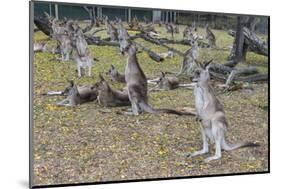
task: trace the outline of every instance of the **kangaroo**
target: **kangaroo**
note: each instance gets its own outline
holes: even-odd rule
[[[216,47],[216,40],[215,36],[209,27],[209,25],[207,24],[205,29],[206,31],[206,38],[208,41],[208,43],[209,47],[213,48]]]
[[[174,34],[175,33],[179,33],[179,25],[173,25]]]
[[[156,83],[156,86],[152,89],[149,91],[156,90],[171,90],[175,89],[179,87],[179,79],[176,77],[166,77],[165,73],[163,72],[161,72],[161,75],[159,79]]]
[[[188,84],[180,84],[179,79],[176,77],[166,77],[166,74],[163,72],[161,72],[161,75],[159,79],[157,80],[156,81],[156,86],[149,90],[149,91],[162,90],[171,90],[182,87],[185,88],[189,89],[193,89],[194,87],[194,83]],[[154,84],[154,80],[149,80],[151,81],[149,82]]]
[[[107,17],[106,16],[105,24],[106,22],[107,33],[110,38],[111,41],[113,42],[118,41],[118,35],[117,30],[112,23],[111,24]]]
[[[135,45],[129,40],[125,40],[128,39],[128,34],[126,30],[120,25],[119,36],[120,50],[122,54],[126,54],[128,56],[127,60],[127,64],[125,70],[125,77],[126,85],[128,92],[129,99],[131,103],[132,109],[132,115],[138,115],[143,112],[154,113],[152,114],[167,113],[179,115],[195,115],[191,112],[182,112],[170,109],[155,109],[148,104],[147,85],[147,80],[145,75],[140,66],[136,55],[137,49]]]
[[[193,80],[197,82],[197,83],[194,89],[195,102],[196,112],[197,110],[197,115],[201,123],[201,128],[203,143],[203,149],[187,155],[190,156],[195,156],[203,154],[208,153],[209,150],[208,145],[208,139],[215,144],[215,155],[207,158],[203,161],[208,162],[221,158],[221,149],[228,151],[244,147],[254,147],[259,146],[258,144],[249,142],[244,142],[237,144],[227,144],[225,137],[226,129],[228,124],[227,121],[223,106],[214,94],[213,90],[209,83],[210,77],[208,69],[210,64],[212,60],[204,65],[200,64],[200,70],[197,70]]]
[[[170,24],[166,23],[165,26],[166,31],[167,33],[171,33],[172,38],[174,38],[174,32],[175,34],[174,29],[174,27]]]
[[[76,105],[92,101],[96,100],[97,98],[98,93],[95,85],[91,86],[85,86],[77,87],[72,80],[71,82],[70,80],[70,86],[65,89],[62,93],[62,95],[67,96],[66,99],[62,100],[61,102],[57,103],[57,105],[62,106],[76,106]]]
[[[74,40],[75,40],[75,44],[77,51],[80,56],[88,56],[89,54],[88,44],[86,40],[85,39],[84,35],[82,31],[82,29],[78,29],[78,30],[75,35]]]
[[[52,25],[51,26],[53,34],[65,34],[66,32],[66,28],[60,24],[58,19],[57,18],[53,18],[55,19],[52,19],[52,23],[51,23]]]
[[[76,47],[74,47],[73,56],[76,63],[77,69],[78,77],[81,77],[83,74],[85,69],[87,68],[88,70],[88,74],[89,78],[91,76],[92,66],[95,63],[93,58],[90,55],[90,53],[86,54],[88,55],[83,56],[79,55],[79,53]]]
[[[98,92],[98,98],[97,96],[98,102],[99,104],[106,107],[128,106],[130,105],[130,102],[127,91],[116,91],[112,89],[100,73],[99,78],[100,76],[100,81],[96,84]]]
[[[72,52],[71,40],[67,33],[67,31],[66,27],[60,25],[58,19],[57,20],[56,18],[52,20],[52,32],[53,30],[52,37],[56,40],[57,40],[61,55],[61,61],[68,61],[70,56],[71,50]]]
[[[183,32],[183,39],[186,39],[188,41],[192,41],[194,38],[195,28],[192,26],[186,26],[186,27]]]
[[[111,66],[107,73],[106,74],[110,76],[112,81],[115,82],[125,83],[125,75],[119,73],[117,69],[112,65]]]
[[[192,76],[196,67],[195,59],[196,60],[197,60],[199,52],[198,41],[197,43],[198,37],[191,37],[193,38],[191,42],[192,47],[185,52],[183,61],[181,69],[181,71],[177,74],[178,76],[184,74],[185,72],[188,76]]]
[[[61,59],[59,60],[64,61],[68,61],[70,59],[70,55],[72,51],[72,48],[71,41],[68,35],[64,34],[55,34],[57,40],[59,45],[59,50],[60,48],[59,52],[61,53]]]

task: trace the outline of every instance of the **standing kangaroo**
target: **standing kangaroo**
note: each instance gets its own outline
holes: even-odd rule
[[[105,25],[106,23],[107,35],[111,38],[109,39],[113,42],[118,41],[118,37],[117,30],[114,26],[108,19],[106,16]]]
[[[207,158],[203,161],[207,162],[221,158],[221,149],[228,151],[244,147],[255,147],[260,145],[248,142],[244,142],[237,144],[227,144],[225,137],[226,129],[228,124],[227,121],[223,106],[214,94],[213,90],[209,83],[210,77],[208,69],[208,64],[212,61],[210,61],[203,66],[202,64],[198,63],[201,69],[196,71],[195,76],[193,80],[197,82],[197,83],[194,89],[195,103],[196,110],[197,112],[197,116],[201,122],[201,128],[203,143],[203,149],[187,155],[194,157],[193,156],[204,154],[209,152],[208,144],[208,140],[215,143],[215,155]]]
[[[86,40],[85,39],[84,35],[82,31],[82,29],[78,29],[78,30],[75,35],[74,40],[75,40],[75,44],[77,51],[80,56],[88,56],[89,52],[88,44]]]
[[[128,92],[129,99],[131,103],[133,115],[138,115],[143,112],[154,113],[152,114],[165,113],[169,113],[179,115],[195,115],[191,112],[182,112],[170,109],[155,109],[148,104],[147,85],[147,81],[146,77],[139,64],[136,54],[137,49],[135,45],[129,40],[129,36],[127,32],[120,23],[119,28],[119,36],[120,50],[122,54],[126,53],[128,57],[127,60],[127,64],[125,70],[125,75],[126,85]]]
[[[207,24],[205,29],[206,31],[206,38],[208,41],[208,43],[209,47],[213,48],[216,47],[216,40],[215,36],[209,27],[209,25]]]
[[[185,52],[184,57],[182,64],[181,71],[177,74],[178,76],[183,74],[187,74],[188,76],[192,76],[192,75],[194,71],[197,66],[195,62],[195,61],[198,57],[199,52],[198,41],[197,43],[198,37],[192,37],[191,45],[192,45],[190,49],[189,49]]]
[[[82,28],[78,28],[71,36],[72,43],[71,44],[73,48],[73,57],[77,67],[78,77],[80,77],[83,75],[86,68],[88,69],[88,76],[91,76],[92,66],[95,62],[94,63],[94,59],[91,55],[88,45],[86,41],[83,33],[81,29]]]

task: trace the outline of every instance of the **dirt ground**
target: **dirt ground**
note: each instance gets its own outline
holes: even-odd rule
[[[261,146],[257,148],[244,148],[229,152],[222,152],[222,159],[204,164],[203,159],[214,154],[213,144],[209,154],[192,158],[186,158],[185,153],[198,150],[202,147],[202,143],[199,123],[192,117],[169,115],[153,115],[146,113],[139,116],[128,116],[116,114],[123,108],[108,108],[102,107],[95,102],[80,105],[76,107],[59,107],[55,105],[63,97],[42,97],[42,93],[47,91],[64,89],[67,85],[67,79],[74,79],[77,84],[91,84],[98,80],[98,72],[106,72],[111,64],[115,65],[119,71],[124,72],[126,57],[121,56],[116,47],[106,47],[90,46],[91,53],[100,60],[93,67],[94,78],[85,77],[78,79],[75,72],[75,65],[72,61],[66,62],[56,62],[55,55],[47,53],[36,53],[34,59],[34,118],[33,135],[34,185],[61,184],[141,179],[220,174],[263,171],[268,171],[268,84],[248,84],[248,89],[244,89],[227,93],[223,93],[215,87],[216,94],[224,106],[229,124],[227,136],[227,140],[234,143],[240,141],[258,142]],[[184,89],[177,89],[171,91],[149,93],[149,101],[155,108],[164,107],[175,108],[194,107],[194,100],[193,91]],[[179,71],[182,59],[179,55],[172,59],[168,59],[161,63],[157,63],[150,59],[146,53],[142,52],[138,54],[140,64],[149,79],[159,75],[160,71]],[[268,68],[267,58],[253,53],[248,53],[246,64],[240,66],[256,65],[262,73],[267,73]],[[213,59],[219,62],[225,62],[230,50],[223,51],[202,49],[200,53],[200,60]],[[233,38],[227,35],[226,31],[214,30],[218,46],[223,48],[232,44]],[[165,52],[164,48],[139,40],[143,44],[148,46],[157,52]],[[38,31],[34,37],[35,41],[44,40],[48,37]],[[121,89],[123,85],[110,82],[109,77],[105,76],[114,89]],[[191,47],[180,45],[172,46],[183,51]],[[163,28],[157,28],[160,33],[164,34]],[[177,34],[175,38],[180,38],[182,34]],[[101,36],[106,36],[101,31]],[[55,42],[50,41],[50,46]]]

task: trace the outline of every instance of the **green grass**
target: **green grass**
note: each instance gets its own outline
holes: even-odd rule
[[[55,55],[48,53],[36,53],[34,59],[34,131],[33,135],[34,141],[34,184],[66,184],[70,183],[108,181],[124,179],[137,179],[167,177],[246,172],[264,171],[268,169],[267,144],[268,118],[267,114],[268,108],[268,84],[248,84],[255,89],[251,91],[244,90],[236,91],[226,94],[222,94],[215,88],[219,98],[224,105],[229,124],[227,139],[232,142],[244,140],[261,143],[261,147],[254,149],[247,148],[231,152],[223,152],[223,159],[207,164],[201,161],[207,156],[201,156],[194,158],[185,158],[184,153],[200,149],[202,144],[199,124],[192,117],[180,117],[172,115],[153,115],[146,113],[139,116],[124,116],[116,114],[122,108],[109,108],[101,107],[95,102],[80,105],[72,108],[58,107],[54,104],[60,101],[62,97],[42,97],[42,93],[53,90],[62,90],[68,85],[67,80],[74,79],[78,85],[95,83],[98,78],[98,73],[105,73],[112,63],[120,72],[124,72],[127,58],[119,54],[117,47],[90,45],[91,54],[100,60],[92,67],[93,78],[83,77],[78,79],[75,70],[75,63],[71,61],[65,62],[54,61]],[[191,90],[178,89],[170,91],[149,93],[149,103],[157,108],[162,107],[177,108],[194,107],[194,96]],[[141,66],[148,78],[154,78],[159,75],[160,71],[167,71],[178,72],[183,58],[177,55],[172,59],[168,59],[161,63],[154,62],[144,51],[137,55]],[[230,51],[228,47],[232,45],[233,39],[226,31],[214,30],[218,48],[223,50],[200,49],[200,61],[212,59],[220,63],[225,63]],[[252,53],[248,53],[246,63],[238,66],[254,65],[263,73],[268,73],[268,58]],[[139,39],[137,41],[158,53],[167,51],[166,49]],[[34,37],[35,41],[45,40],[49,38],[41,32],[37,32]],[[190,48],[189,46],[179,45],[170,45],[183,52]],[[160,32],[163,37],[171,37],[165,33],[163,28],[157,26],[156,30]],[[110,82],[106,75],[105,77],[116,90],[125,86]],[[105,31],[97,33],[103,38],[107,37]],[[180,40],[183,34],[176,34],[175,38]],[[204,35],[203,29],[199,27],[199,35]],[[49,41],[48,44],[55,45],[55,41]],[[111,111],[108,113],[103,113],[99,110]],[[184,26],[180,26],[180,31],[183,31]],[[214,153],[213,147],[210,153]]]

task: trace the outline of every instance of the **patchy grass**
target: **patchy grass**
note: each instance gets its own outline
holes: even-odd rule
[[[115,114],[122,108],[108,108],[100,107],[95,101],[72,108],[55,106],[54,104],[63,99],[59,97],[41,97],[41,93],[52,90],[62,90],[67,84],[67,80],[74,79],[77,84],[88,84],[96,82],[98,73],[107,71],[112,63],[123,73],[127,59],[119,54],[118,48],[106,46],[104,47],[90,46],[92,55],[100,59],[93,67],[93,78],[84,77],[79,80],[76,75],[74,62],[60,62],[54,61],[55,55],[47,53],[36,53],[34,60],[34,131],[33,135],[34,141],[33,151],[34,165],[34,181],[35,185],[60,184],[153,178],[204,175],[264,171],[268,170],[268,92],[268,84],[249,84],[254,90],[243,90],[222,94],[217,90],[218,96],[225,108],[229,124],[227,140],[232,142],[245,141],[259,142],[262,146],[254,149],[246,148],[230,152],[223,152],[223,157],[219,160],[206,164],[202,160],[210,154],[193,158],[185,158],[184,153],[200,149],[202,144],[199,124],[193,118],[170,115],[153,115],[145,113],[139,116],[124,116]],[[194,101],[193,92],[189,90],[178,89],[171,91],[149,93],[149,102],[155,107],[162,107],[179,108],[188,106],[194,108]],[[138,54],[140,64],[145,73],[149,78],[153,78],[162,71],[178,71],[181,65],[182,57],[176,56],[172,59],[168,59],[161,63],[157,63],[150,59],[146,53],[142,52]],[[206,60],[212,58],[218,62],[225,62],[230,50],[218,50],[200,49],[200,60]],[[246,65],[241,66],[256,65],[262,73],[267,73],[267,58],[253,53],[248,53]],[[214,30],[218,47],[226,49],[232,45],[233,38],[224,31]],[[167,50],[139,39],[141,43],[157,52],[163,52]],[[34,37],[35,41],[46,40],[47,36],[38,31]],[[181,45],[172,45],[183,52],[191,47]],[[123,85],[110,83],[115,89],[124,87]],[[156,27],[161,34],[168,37],[162,28]],[[98,110],[110,110],[110,113],[102,113]],[[204,35],[203,29],[199,28],[199,35]],[[99,32],[100,36],[107,37],[105,32]],[[181,39],[181,34],[176,34],[176,39]],[[210,153],[214,154],[213,144]],[[180,31],[183,31],[184,26],[180,26]],[[49,44],[55,44],[52,40]]]

